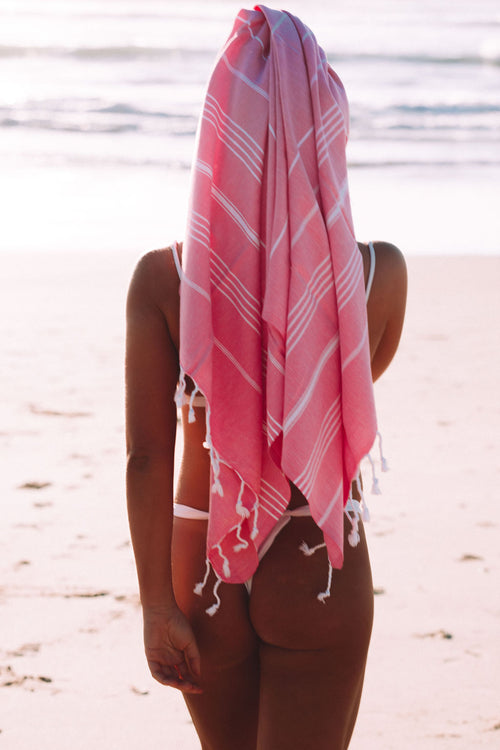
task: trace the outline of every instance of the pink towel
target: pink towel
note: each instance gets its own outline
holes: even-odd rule
[[[219,577],[228,582],[244,582],[258,566],[257,552],[289,503],[291,480],[307,498],[313,518],[323,531],[331,564],[339,569],[343,561],[343,508],[360,461],[375,440],[376,424],[370,368],[362,261],[355,239],[349,200],[345,151],[348,127],[348,107],[344,89],[310,30],[291,14],[260,6],[239,12],[231,35],[219,55],[209,84],[200,123],[193,172],[181,288],[181,366],[207,399],[207,438],[211,447],[212,481],[207,556]]]

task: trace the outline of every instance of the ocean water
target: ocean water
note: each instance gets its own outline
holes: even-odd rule
[[[197,120],[205,86],[218,48],[225,40],[241,3],[227,0],[0,0],[0,200],[3,211],[0,250],[144,250],[183,235],[188,182]],[[346,87],[351,106],[351,133],[348,153],[353,211],[359,239],[375,237],[393,240],[409,253],[500,253],[500,6],[497,0],[327,0],[289,1],[284,6],[298,15],[312,28]]]

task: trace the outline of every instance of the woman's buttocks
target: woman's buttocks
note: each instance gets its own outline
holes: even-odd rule
[[[360,543],[353,549],[346,541],[352,526],[345,516],[344,531],[345,540],[343,569],[333,571],[331,595],[323,604],[316,596],[326,588],[328,576],[328,562],[326,548],[320,549],[311,556],[305,556],[299,547],[304,540],[310,548],[324,541],[322,532],[311,518],[292,518],[261,561],[253,579],[250,607],[252,623],[263,642],[289,649],[323,649],[340,639],[346,638],[346,647],[354,641],[368,645],[373,619],[373,588],[370,564],[364,531],[360,522]]]

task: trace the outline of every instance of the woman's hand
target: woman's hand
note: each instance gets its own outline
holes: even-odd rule
[[[200,669],[200,655],[191,626],[186,618],[176,605],[169,607],[144,608],[144,639],[146,656],[152,676],[163,685],[174,687],[186,693],[202,693],[199,685]]]

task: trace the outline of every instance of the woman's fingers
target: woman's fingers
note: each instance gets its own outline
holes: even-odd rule
[[[152,676],[163,685],[173,687],[187,693],[202,693],[201,688],[189,677],[189,671],[184,663],[172,666],[158,663],[150,663],[150,668]]]
[[[201,669],[200,660],[200,655],[192,629],[188,621],[181,611],[176,607],[156,609],[148,608],[144,614],[144,634],[146,655],[151,673],[155,679],[164,685],[172,686],[185,692],[202,692],[199,683]]]
[[[185,650],[185,656],[186,662],[190,672],[195,678],[199,678],[201,673],[201,661],[199,651],[195,642],[191,642],[193,643],[188,644]]]

